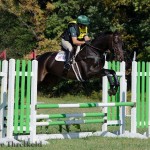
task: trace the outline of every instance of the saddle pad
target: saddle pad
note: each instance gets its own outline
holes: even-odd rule
[[[65,52],[64,51],[60,51],[60,53],[59,51],[55,58],[56,61],[65,61]]]

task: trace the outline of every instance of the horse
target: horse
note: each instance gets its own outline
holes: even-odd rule
[[[45,81],[46,85],[51,84],[55,85],[59,79],[65,78],[66,79],[78,80],[82,82],[84,82],[91,79],[91,78],[107,76],[108,80],[110,84],[110,88],[108,91],[109,95],[115,95],[119,86],[119,82],[115,71],[110,69],[104,69],[105,59],[105,54],[107,50],[111,51],[111,53],[115,54],[115,60],[122,61],[124,60],[124,58],[122,46],[123,44],[120,33],[116,32],[105,32],[100,34],[92,40],[91,41],[89,45],[89,43],[85,43],[81,48],[77,55],[73,58],[71,67],[69,71],[64,70],[64,61],[57,61],[55,58],[59,52],[47,52],[37,57],[38,65],[38,85],[39,87],[41,83]]]

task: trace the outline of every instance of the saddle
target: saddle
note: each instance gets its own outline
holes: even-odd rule
[[[57,54],[55,58],[56,61],[60,61],[65,62],[66,61],[65,58],[66,53],[65,52],[66,50],[62,47],[61,49]],[[76,46],[78,47],[74,46],[72,55],[73,55],[71,62],[75,62],[75,58],[79,52],[80,50],[80,46]]]
[[[78,66],[78,64],[75,60],[76,57],[80,50],[80,46],[78,47],[76,47],[76,50],[74,47],[73,53],[73,57],[71,59],[71,64],[73,71],[74,72],[76,77],[78,81],[83,82],[85,81],[82,76],[80,72],[80,70]],[[66,58],[65,55],[66,55],[65,50],[60,50],[62,51],[59,51],[55,58],[56,62],[57,61],[65,62],[66,61],[65,58]],[[66,76],[68,72],[68,70],[67,70],[63,72],[63,75]]]

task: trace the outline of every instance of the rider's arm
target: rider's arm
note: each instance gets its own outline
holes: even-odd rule
[[[80,41],[76,38],[78,37],[72,37],[72,41],[74,45],[81,46],[79,45],[85,44],[85,41]]]
[[[84,42],[86,41],[80,41],[77,39],[77,35],[76,31],[74,27],[70,27],[70,31],[72,42],[73,44],[79,46],[86,43]]]

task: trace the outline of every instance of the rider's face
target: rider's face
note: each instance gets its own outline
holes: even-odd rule
[[[85,28],[86,26],[82,24],[78,25],[81,27],[79,28]]]

